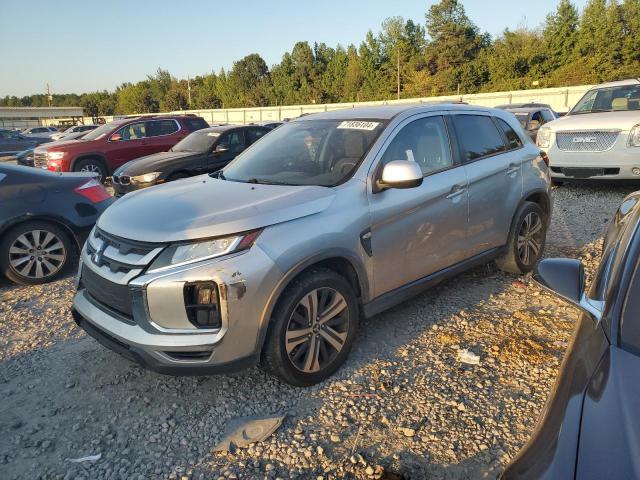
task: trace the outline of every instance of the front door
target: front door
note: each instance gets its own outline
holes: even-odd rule
[[[245,140],[244,131],[241,129],[234,129],[236,130],[227,131],[221,134],[213,149],[212,153],[209,157],[209,164],[208,169],[211,173],[224,167],[240,153],[245,149]],[[227,149],[224,151],[216,151],[217,146],[223,146]]]
[[[383,165],[393,160],[407,160],[417,162],[423,171],[424,179],[421,186],[408,189],[389,189],[376,193],[368,193],[371,215],[371,241],[373,257],[374,296],[378,296],[450,266],[463,260],[467,225],[467,182],[464,169],[452,155],[446,123],[442,115],[412,117],[397,127],[391,139],[387,141],[380,158],[372,168],[374,181],[381,173]]]
[[[107,155],[111,166],[114,170],[118,167],[129,161],[149,154],[148,142],[145,122],[136,122],[125,126],[121,128],[109,138],[110,146],[107,150]]]
[[[508,144],[503,133],[499,130],[504,122],[487,114],[465,114],[452,115],[468,181],[469,203],[469,219],[467,237],[467,256],[473,256],[506,244],[514,213],[522,197],[522,170],[523,154],[519,151],[522,146],[522,141],[512,146]]]

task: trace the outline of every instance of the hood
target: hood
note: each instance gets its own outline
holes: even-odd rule
[[[108,233],[128,239],[146,242],[171,242],[226,235],[250,230],[288,221],[321,212],[330,205],[335,195],[333,188],[314,186],[286,186],[253,184],[220,180],[203,175],[161,185],[130,193],[117,201],[103,213],[98,222],[98,227]]]
[[[161,171],[168,166],[175,164],[176,160],[192,159],[202,156],[205,154],[192,152],[173,152],[161,152],[138,158],[128,162],[117,169],[113,174],[120,175],[134,176],[155,171]]]
[[[640,111],[618,111],[614,112],[605,112],[585,114],[568,115],[543,125],[550,128],[553,132],[568,130],[616,130],[629,131],[634,126],[640,123]]]

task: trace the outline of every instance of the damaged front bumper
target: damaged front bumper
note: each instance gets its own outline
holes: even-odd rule
[[[238,370],[258,362],[260,350],[261,330],[264,326],[265,307],[283,275],[271,259],[257,244],[249,250],[224,257],[139,276],[122,285],[111,284],[106,280],[111,274],[93,263],[84,249],[82,254],[78,290],[73,301],[73,316],[76,323],[105,346],[155,371],[171,374],[204,374]],[[219,294],[220,325],[216,328],[198,328],[189,320],[185,305],[185,285],[200,282],[216,282]],[[127,297],[125,308],[121,308],[123,297]],[[107,292],[111,285],[115,286],[113,293]],[[95,278],[102,282],[96,285]]]

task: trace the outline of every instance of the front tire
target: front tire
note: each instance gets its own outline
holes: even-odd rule
[[[5,234],[0,242],[0,270],[9,280],[22,285],[33,285],[46,283],[55,279],[65,272],[71,263],[75,253],[73,241],[63,229],[53,224],[45,222],[29,222],[16,226]]]
[[[89,158],[78,161],[74,166],[73,169],[74,172],[86,172],[93,173],[96,177],[99,182],[104,183],[107,177],[107,171],[102,161],[93,158]]]
[[[358,301],[352,287],[347,280],[332,270],[321,268],[311,270],[293,281],[282,294],[272,316],[272,323],[268,332],[262,362],[262,368],[289,384],[296,386],[309,386],[319,383],[333,374],[345,360],[350,350],[356,333],[358,320]]]
[[[531,202],[525,202],[516,213],[506,246],[507,250],[503,257],[496,260],[497,266],[502,270],[509,273],[523,274],[531,271],[542,256],[546,241],[547,220],[544,212],[538,204]]]

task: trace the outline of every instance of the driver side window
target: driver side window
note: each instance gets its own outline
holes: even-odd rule
[[[227,132],[222,135],[219,140],[217,144],[223,144],[228,146],[231,153],[239,153],[243,150],[244,146],[244,142],[243,133],[240,129],[235,131]]]
[[[421,169],[424,176],[425,175],[448,168],[453,165],[448,136],[443,117],[439,116],[433,116],[419,119],[412,122],[402,128],[391,142],[384,153],[381,161],[383,165],[394,160],[404,160],[417,162]]]

